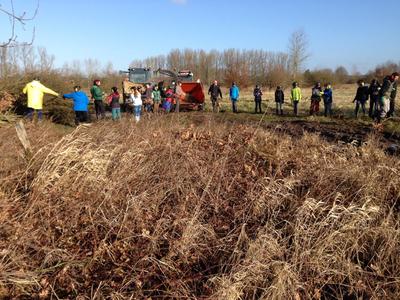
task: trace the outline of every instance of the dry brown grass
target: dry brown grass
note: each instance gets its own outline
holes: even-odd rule
[[[210,114],[199,119],[179,120],[175,116],[165,116],[136,124],[128,119],[118,123],[105,122],[80,127],[62,138],[45,125],[40,132],[33,125],[27,128],[33,151],[32,157],[25,157],[12,128],[0,131],[0,138],[9,142],[0,149],[8,153],[1,165],[0,198],[0,297],[22,297],[100,299],[186,298],[239,299],[395,299],[400,297],[400,235],[399,218],[400,166],[398,158],[386,156],[373,136],[360,147],[325,142],[315,135],[293,137],[247,125],[217,123]]]

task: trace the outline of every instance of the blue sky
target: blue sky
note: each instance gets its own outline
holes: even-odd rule
[[[94,58],[104,63],[111,61],[116,69],[125,69],[132,60],[165,53],[174,48],[213,49],[222,50],[228,48],[251,49],[261,49],[275,51],[286,51],[290,34],[295,30],[302,29],[308,34],[310,56],[306,66],[312,68],[345,66],[351,71],[356,70],[364,72],[387,60],[400,61],[399,0],[334,0],[330,1],[308,0],[160,0],[106,0],[71,0],[67,1],[41,0],[39,14],[32,24],[36,26],[35,46],[45,46],[49,53],[55,55],[57,65],[61,66],[64,62],[76,59]],[[33,6],[34,0],[14,0],[17,9],[28,9]],[[24,33],[19,30],[20,39],[29,37],[31,26],[26,26]],[[0,20],[0,28],[6,25],[4,16]],[[5,31],[0,30],[0,36],[4,41]],[[0,4],[7,5],[7,0],[0,0]]]

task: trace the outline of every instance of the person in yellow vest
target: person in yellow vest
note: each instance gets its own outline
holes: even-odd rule
[[[35,78],[34,80],[26,85],[23,90],[23,94],[27,94],[28,104],[27,102],[28,112],[27,116],[33,121],[34,112],[36,111],[38,115],[38,119],[41,120],[43,116],[42,110],[43,108],[43,98],[45,93],[50,94],[55,96],[59,96],[59,94],[41,84],[39,78]]]
[[[301,90],[298,86],[298,83],[296,82],[295,81],[292,85],[293,87],[291,91],[291,96],[290,98],[292,102],[294,109],[294,113],[296,117],[298,114],[298,105],[299,103],[302,99],[302,95]]]

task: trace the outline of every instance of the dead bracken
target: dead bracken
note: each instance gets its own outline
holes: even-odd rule
[[[13,128],[2,130],[0,138],[9,142],[0,145],[2,154],[0,166],[0,297],[20,298],[24,297],[84,299],[152,299],[164,298],[257,299],[394,299],[400,298],[400,233],[399,222],[400,166],[398,157],[387,156],[373,135],[361,145],[330,142],[310,132],[295,138],[278,130],[234,123],[220,123],[208,114],[201,122],[191,123],[190,117],[164,116],[136,124],[128,119],[118,123],[105,122],[79,127],[63,137],[45,122],[39,126],[27,125],[32,152],[29,158],[25,155]]]

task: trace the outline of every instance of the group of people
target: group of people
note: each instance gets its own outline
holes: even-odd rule
[[[142,94],[141,86],[135,86],[131,87],[129,96],[125,102],[127,111],[132,112],[137,122],[140,121],[143,106],[146,112],[159,112],[160,109],[165,112],[169,112],[173,110],[176,104],[177,97],[181,98],[185,96],[180,83],[173,82],[172,85],[160,91],[158,84],[153,86],[149,84],[145,85],[145,90]],[[111,109],[112,119],[117,120],[121,119],[121,96],[117,87],[112,87],[110,93],[106,96],[101,87],[101,81],[96,79],[93,84],[90,90],[90,95],[95,107],[96,119],[105,119],[105,107],[104,98]],[[27,117],[32,120],[36,111],[39,120],[43,119],[43,100],[44,94],[50,94],[58,98],[58,93],[46,87],[40,82],[39,78],[34,78],[34,80],[26,85],[23,90],[23,94],[27,94]],[[63,99],[69,99],[73,100],[73,109],[75,113],[75,124],[85,123],[90,121],[89,106],[90,101],[88,95],[82,91],[81,86],[77,85],[73,87],[73,92],[62,95]]]
[[[365,116],[366,114],[366,104],[369,99],[369,106],[368,115],[379,123],[384,118],[393,116],[395,109],[395,101],[397,94],[397,83],[399,79],[399,73],[395,72],[390,75],[385,77],[381,85],[377,79],[372,80],[369,86],[365,84],[365,80],[359,80],[356,95],[353,101],[355,104],[354,116],[359,117],[360,108]],[[320,102],[323,101],[324,107],[324,117],[332,116],[333,91],[330,83],[324,85],[324,90],[318,81],[312,89],[311,94],[310,115],[318,115],[320,107]],[[297,107],[302,98],[301,91],[296,82],[295,82],[291,91],[291,101],[293,102],[294,114],[297,115]],[[276,112],[277,113],[283,114],[282,106],[284,102],[284,93],[279,85],[275,93],[275,100],[277,105]],[[255,93],[257,88],[256,86]]]
[[[313,101],[311,106],[313,111],[318,112],[319,110],[319,102],[323,96],[326,105],[326,110],[325,114],[332,114],[332,90],[330,85],[326,85],[324,92],[322,92],[321,85],[317,83],[319,101]],[[214,112],[219,112],[220,105],[218,100],[223,98],[222,92],[217,80],[216,79],[209,88],[208,93],[210,95],[213,111]],[[297,82],[294,82],[292,86],[290,98],[293,105],[295,115],[298,116],[298,107],[299,103],[302,99],[302,92]],[[232,106],[232,110],[234,113],[238,113],[237,103],[240,95],[240,90],[234,81],[229,90],[229,95]],[[275,92],[276,114],[283,115],[283,105],[285,101],[285,97],[284,92],[281,86],[278,86]],[[256,85],[253,91],[255,106],[255,113],[262,113],[262,99],[263,93],[260,86]]]
[[[389,76],[386,76],[381,85],[377,79],[372,80],[368,87],[362,79],[358,83],[359,86],[357,90],[356,96],[353,102],[357,103],[356,104],[355,111],[355,115],[358,116],[360,108],[365,116],[366,114],[366,104],[369,98],[369,108],[368,113],[369,117],[373,118],[379,122],[386,117],[390,117],[394,116],[395,108],[395,101],[397,94],[397,86],[399,78],[399,73],[395,72]]]
[[[397,93],[397,84],[400,74],[396,72],[385,77],[381,85],[377,79],[372,80],[369,86],[365,84],[365,80],[359,80],[356,95],[353,101],[355,105],[354,113],[357,118],[361,109],[366,116],[366,104],[369,98],[369,108],[368,115],[379,123],[384,117],[393,117],[395,109],[395,101]],[[324,117],[333,116],[333,91],[330,83],[325,84],[323,88],[321,83],[317,82],[312,88],[311,92],[310,115],[318,115],[320,110],[320,102],[323,102],[324,108]],[[223,98],[222,92],[217,80],[215,80],[208,90],[211,100],[213,112],[218,112],[220,107],[219,100]],[[302,92],[297,82],[293,82],[290,94],[290,100],[292,104],[294,115],[297,116],[299,104],[303,100]],[[281,86],[278,86],[275,91],[276,115],[283,115],[283,106],[285,102],[285,96],[284,91]],[[232,105],[232,112],[238,113],[237,104],[239,98],[240,92],[235,82],[233,82],[229,90],[229,94]],[[262,105],[261,107],[263,93],[259,85],[256,85],[253,91],[255,106],[255,113],[262,113]]]
[[[208,91],[208,95],[210,95],[213,112],[219,112],[220,108],[220,106],[219,99],[223,100],[223,97],[222,92],[217,80],[214,80],[214,81],[210,86]],[[237,104],[240,95],[240,91],[238,87],[235,82],[233,82],[229,90],[230,99],[232,104],[232,110],[234,113],[238,113],[238,109]],[[261,97],[260,100],[261,102]]]
[[[369,99],[369,106],[368,115],[379,123],[384,117],[393,117],[395,109],[395,101],[397,93],[397,84],[400,74],[396,72],[385,77],[381,85],[375,78],[368,87],[363,79],[358,82],[358,88],[354,99],[355,107],[354,115],[358,118],[360,110],[366,115],[366,105]],[[160,109],[165,112],[173,111],[176,104],[176,99],[186,97],[179,82],[160,90],[158,85],[152,86],[148,83],[143,94],[140,87],[134,86],[130,89],[130,93],[125,103],[127,110],[132,112],[137,123],[140,119],[143,107],[146,112],[159,112]],[[28,108],[27,116],[32,119],[36,110],[39,119],[42,119],[43,97],[45,93],[59,97],[58,93],[42,85],[37,77],[23,88],[23,92],[28,98],[27,104]],[[333,92],[331,85],[326,83],[323,89],[319,81],[312,89],[311,94],[310,115],[318,115],[320,108],[320,102],[323,101],[324,107],[324,116],[332,116]],[[88,110],[90,101],[88,96],[82,91],[81,87],[77,85],[72,93],[61,95],[65,99],[72,99],[74,103],[75,119],[76,124],[89,121],[90,117]],[[95,106],[96,118],[101,119],[105,118],[104,93],[101,88],[101,80],[94,80],[93,85],[90,90],[90,94]],[[121,118],[120,94],[117,87],[112,87],[111,92],[105,98],[111,109],[113,121]],[[224,97],[216,79],[208,90],[211,100],[213,112],[219,112],[220,107],[219,100]],[[298,115],[299,104],[302,100],[302,92],[297,82],[293,82],[290,94],[290,100],[293,106],[294,115]],[[278,86],[275,92],[276,115],[283,115],[283,106],[285,102],[285,95],[282,87]],[[229,95],[234,113],[238,112],[237,104],[240,96],[240,90],[234,81],[229,90]],[[257,84],[253,91],[255,106],[255,113],[262,113],[262,100],[263,92]]]
[[[142,114],[142,108],[147,112],[153,112],[157,113],[161,110],[167,113],[174,109],[174,105],[176,104],[176,97],[182,97],[184,93],[181,87],[181,82],[172,82],[172,85],[161,90],[157,84],[153,86],[146,84],[144,93],[141,85],[132,86],[130,89],[129,97],[125,99],[126,110],[133,113],[136,122],[139,122]],[[100,80],[95,80],[91,89],[90,92],[95,105],[96,117],[97,119],[101,119],[105,117],[105,109],[103,100],[104,94],[100,88],[101,84]],[[121,96],[118,91],[118,87],[112,87],[111,92],[106,98],[106,102],[110,105],[113,120],[117,120],[121,119],[121,105],[120,100]],[[68,98],[69,94],[63,96],[64,98]],[[75,103],[75,98],[73,98]]]

